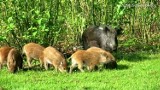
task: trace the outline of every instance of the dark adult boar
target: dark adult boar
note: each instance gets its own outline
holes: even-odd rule
[[[46,49],[42,46],[38,44],[34,43],[29,43],[23,46],[23,53],[25,53],[27,58],[27,60],[29,67],[32,67],[31,64],[32,59],[35,59],[40,61],[40,62],[42,68],[43,62],[43,50]]]
[[[11,73],[15,73],[18,69],[22,69],[23,67],[23,59],[19,51],[13,48],[13,49],[10,50],[7,58],[7,65],[8,69]]]
[[[0,48],[0,70],[4,64],[7,64],[7,57],[9,52],[12,48],[8,46],[4,46]]]
[[[105,50],[112,52],[112,51],[116,51],[117,50],[118,42],[117,37],[120,33],[121,35],[122,28],[116,28],[114,29],[108,26],[91,26],[85,30],[82,35],[82,40],[84,49],[88,49],[89,47],[94,46],[99,47]]]

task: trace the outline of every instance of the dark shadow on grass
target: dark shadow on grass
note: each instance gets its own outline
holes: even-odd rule
[[[126,65],[122,64],[117,64],[117,67],[115,68],[107,68],[103,66],[101,69],[102,70],[108,69],[109,70],[122,70],[130,68]],[[97,70],[98,70],[98,69],[97,68]]]
[[[43,67],[40,67],[40,64],[38,64],[31,67],[25,66],[24,65],[23,71],[41,71],[39,72],[43,71],[56,71],[54,67],[52,65],[48,65],[48,70],[47,70]],[[59,69],[58,72],[60,72]]]
[[[151,60],[156,59],[156,57],[154,58],[152,58],[148,56],[152,54],[148,52],[116,52],[118,53],[114,53],[115,58],[116,56],[117,61],[124,60],[126,60],[132,62],[137,62],[147,60]],[[158,58],[158,57],[157,56],[157,58]]]
[[[23,71],[27,71],[31,70],[36,71],[44,71],[44,68],[40,67],[40,64],[36,65],[32,66],[33,67],[24,66]]]
[[[124,60],[133,62],[137,62],[147,60],[152,60],[160,58],[158,57],[148,57],[152,54],[156,54],[159,53],[159,50],[157,46],[149,45],[151,46],[147,45],[137,44],[136,45],[124,46],[122,45],[119,47],[117,52],[116,52],[112,54],[116,57],[117,61]]]
[[[117,65],[119,66],[116,68],[118,70],[122,70],[130,68],[126,65],[119,64],[121,65]]]
[[[8,89],[0,86],[0,90],[8,90]]]
[[[109,68],[104,65],[95,66],[94,70],[90,71],[88,71],[86,67],[83,68],[85,72],[103,72],[105,70],[124,70],[130,68],[126,65],[122,64],[117,64],[117,67],[115,68]],[[79,67],[75,67],[72,71],[72,73],[83,73],[77,68]]]

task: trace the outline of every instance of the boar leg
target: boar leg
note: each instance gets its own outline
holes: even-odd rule
[[[13,71],[13,73],[17,72],[18,69],[16,65],[15,68]]]
[[[82,72],[84,72],[83,67],[83,61],[81,64],[81,61],[78,65],[78,69]]]
[[[3,63],[2,59],[1,58],[0,56],[1,61],[0,59],[0,69],[2,69]]]
[[[40,67],[43,67],[43,62],[44,61],[40,60]]]
[[[58,72],[58,65],[53,64],[53,65],[55,68],[56,72]]]
[[[73,63],[70,67],[70,71],[68,72],[72,73],[72,70],[76,67],[78,66],[74,64]]]
[[[48,65],[47,61],[44,61],[44,66],[47,71],[48,69]]]
[[[95,65],[92,65],[92,64],[88,66],[88,70],[91,71],[94,69]]]
[[[56,71],[57,73],[58,71],[58,66],[55,67]]]
[[[27,57],[27,62],[29,67],[31,67],[31,59],[28,55]]]
[[[44,61],[42,56],[39,58],[40,62],[40,66],[43,67]]]
[[[72,71],[76,66],[77,68],[77,63],[75,62],[74,64],[72,61],[72,65],[70,67],[70,71],[68,72],[72,73]]]
[[[23,69],[23,63],[20,63],[18,67],[20,68],[18,69]]]
[[[0,69],[2,69],[2,64],[0,62]]]
[[[76,59],[75,61],[72,57],[72,65],[70,67],[70,71],[68,72],[72,73],[72,71],[76,66],[77,68],[77,64]]]

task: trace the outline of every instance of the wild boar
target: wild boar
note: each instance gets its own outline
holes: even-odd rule
[[[112,52],[112,51],[116,51],[117,49],[118,43],[117,36],[121,34],[122,30],[122,28],[121,27],[113,28],[107,25],[102,25],[98,26],[92,25],[94,26],[90,26],[83,32],[82,37],[83,46],[85,50],[93,46],[99,47],[105,50]]]
[[[9,52],[12,48],[8,46],[4,46],[0,48],[0,70],[4,64],[7,64],[7,57]]]
[[[87,49],[87,51],[89,51],[93,52],[91,51],[96,52],[100,54],[103,55],[107,58],[107,62],[103,65],[107,68],[108,68],[112,69],[117,68],[117,63],[114,56],[109,52],[97,47],[89,47],[91,48]]]
[[[30,67],[32,67],[31,64],[32,59],[35,59],[40,61],[40,65],[42,68],[43,64],[43,50],[46,49],[42,46],[38,44],[34,43],[29,43],[23,46],[23,53],[25,53],[27,60],[29,68]]]
[[[48,67],[48,64],[52,64],[55,68],[57,72],[58,70],[62,72],[66,72],[67,66],[67,64],[64,57],[59,51],[54,48],[50,46],[46,47],[48,48],[45,48],[43,52],[44,56],[44,66],[47,71]]]
[[[23,67],[23,59],[19,51],[14,48],[10,50],[7,58],[7,65],[8,69],[11,73],[15,73],[18,69],[22,69]]]
[[[103,64],[108,62],[110,60],[107,60],[112,58],[109,58],[109,55],[108,58],[105,56],[95,51],[80,50],[77,50],[73,55],[72,53],[71,59],[72,65],[71,63],[70,70],[70,74],[72,72],[73,68],[77,67],[78,64],[78,69],[82,72],[84,72],[83,67],[85,65],[86,65],[88,70],[91,71],[95,68],[95,66],[101,63],[103,63]]]

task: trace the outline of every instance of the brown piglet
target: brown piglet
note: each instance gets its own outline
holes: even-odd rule
[[[23,59],[19,51],[14,48],[10,50],[7,58],[7,65],[8,69],[11,73],[15,73],[18,69],[22,69],[23,67]]]
[[[54,48],[50,46],[46,47],[48,48],[45,48],[43,52],[44,56],[44,66],[47,71],[48,67],[48,64],[52,64],[55,68],[57,72],[58,70],[62,72],[66,72],[67,66],[67,64],[64,57],[59,51]]]
[[[43,65],[43,53],[44,47],[38,44],[34,43],[29,43],[23,46],[23,53],[25,53],[27,60],[29,68],[30,67],[32,67],[31,64],[32,59],[35,59],[40,61],[41,68]]]
[[[117,68],[117,63],[115,58],[110,52],[97,47],[91,47],[86,50],[92,52],[92,51],[95,52],[99,53],[99,54],[103,55],[107,58],[107,62],[103,65],[107,68],[108,68],[112,69]]]
[[[4,46],[0,48],[0,70],[4,64],[7,64],[7,57],[9,52],[12,48],[8,46]]]
[[[88,67],[86,68],[90,71],[92,71],[95,67],[95,66],[101,63],[103,63],[103,64],[108,62],[109,61],[107,60],[111,58],[105,58],[107,57],[105,56],[104,55],[99,53],[95,51],[80,50],[77,50],[73,55],[72,53],[71,59],[72,65],[71,63],[70,69],[70,73],[72,73],[72,70],[76,67],[77,67],[78,64],[78,69],[82,72],[84,72],[83,67],[84,65]]]

